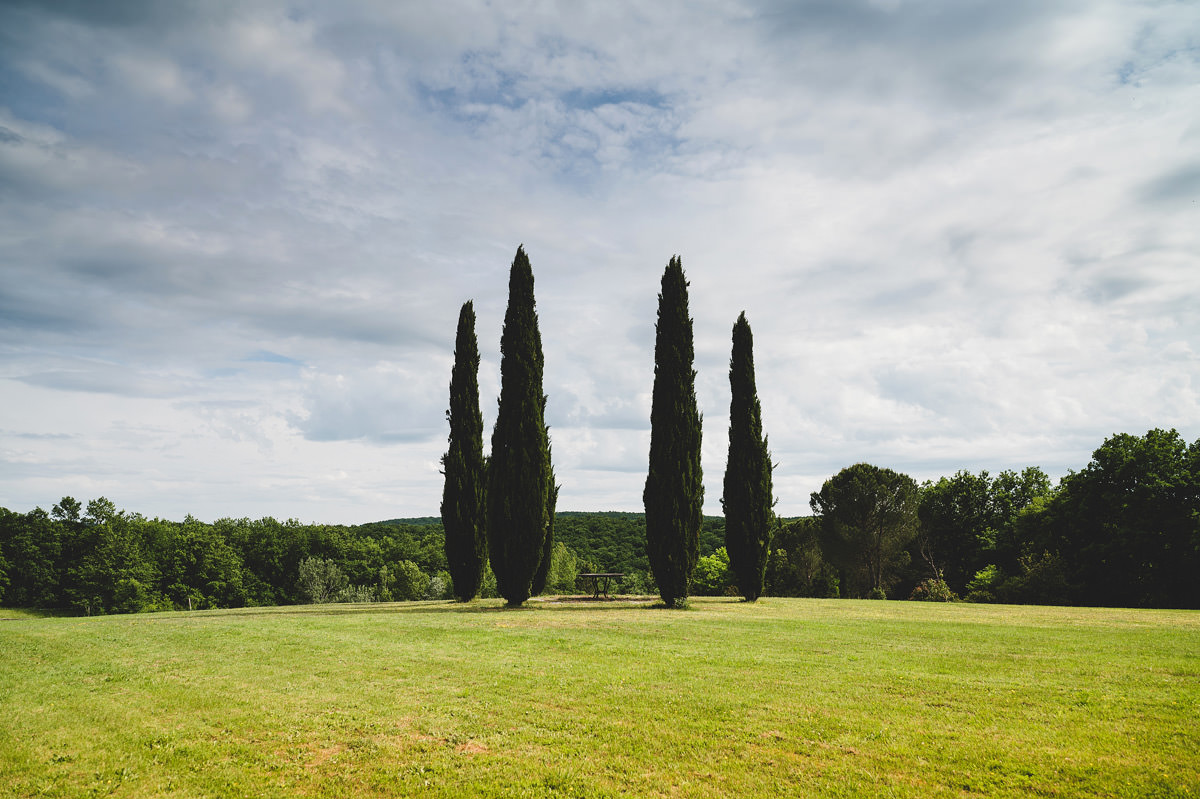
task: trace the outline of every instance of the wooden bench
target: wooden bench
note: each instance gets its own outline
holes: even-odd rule
[[[608,592],[612,580],[616,579],[620,579],[624,577],[624,573],[581,573],[577,576],[585,581],[585,585],[590,585],[593,592],[593,599],[599,598],[602,595],[609,599]]]

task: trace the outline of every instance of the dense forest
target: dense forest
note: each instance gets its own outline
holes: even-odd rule
[[[848,522],[842,511],[861,511],[862,497],[834,490],[836,477],[813,495],[814,516],[777,520],[763,589],[767,596],[878,597],[989,602],[1198,608],[1200,593],[1200,440],[1189,445],[1175,431],[1151,430],[1143,436],[1119,434],[1106,440],[1083,470],[1066,475],[1056,486],[1041,469],[958,474],[894,493],[910,504],[890,518],[893,526]],[[0,605],[98,613],[339,601],[379,601],[452,598],[440,518],[401,519],[356,526],[318,525],[269,518],[169,521],[120,510],[104,497],[83,504],[66,496],[48,512],[39,508],[23,514],[0,508]],[[619,592],[649,594],[655,591],[647,557],[644,514],[558,512],[555,517],[555,545],[546,593],[572,593],[579,571],[624,572]],[[737,595],[724,546],[724,518],[704,517],[700,535],[700,560],[691,578],[693,595]],[[841,472],[858,488],[883,477],[903,487],[906,477],[860,463]],[[483,596],[495,596],[495,578],[485,572]]]

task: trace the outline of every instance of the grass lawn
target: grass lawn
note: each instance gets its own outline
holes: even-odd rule
[[[653,610],[648,603],[531,601],[524,610],[501,610],[496,602],[318,606],[85,618],[47,618],[0,609],[0,795],[27,796],[754,796],[1200,796],[1200,612],[1058,608],[765,598],[753,605],[725,599],[694,599],[688,611]]]

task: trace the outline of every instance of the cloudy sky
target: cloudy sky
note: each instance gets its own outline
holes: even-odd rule
[[[691,283],[709,513],[718,513],[727,438],[729,332],[742,309],[754,328],[758,382],[782,514],[807,514],[809,493],[842,467],[865,460],[918,478],[1039,465],[1055,476],[1083,467],[1107,435],[1173,426],[1190,441],[1200,436],[1200,3],[1049,0],[575,3],[532,2],[77,2],[0,4],[0,507],[19,510],[105,495],[125,509],[173,519],[260,516],[347,523],[438,513],[454,329],[462,301],[476,302],[485,428],[494,422],[508,265],[523,242],[535,273],[561,510],[640,510],[648,449],[656,294],[665,263],[679,253]]]

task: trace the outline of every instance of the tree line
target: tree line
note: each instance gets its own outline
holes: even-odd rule
[[[964,471],[919,485],[885,469],[861,464],[848,467],[842,480],[829,479],[821,515],[776,520],[764,573],[763,596],[864,597],[1016,603],[1198,608],[1200,599],[1195,577],[1200,560],[1200,440],[1189,445],[1173,430],[1152,430],[1141,436],[1121,434],[1106,439],[1086,466],[1054,484],[1039,467],[997,473]],[[119,510],[104,497],[82,504],[67,496],[51,509],[18,513],[0,508],[0,605],[51,608],[88,613],[287,604],[320,601],[380,601],[452,598],[442,523],[436,518],[388,521],[356,526],[316,525],[269,518],[167,521]],[[579,571],[625,572],[617,592],[643,595],[658,593],[647,552],[645,514],[557,512],[547,592],[574,593]],[[691,595],[740,595],[725,543],[725,517],[705,516],[698,537],[699,556],[688,586]],[[861,485],[899,486],[909,511],[893,515],[899,527],[853,527],[844,484],[852,479]],[[498,597],[494,576],[485,565],[480,596]]]

